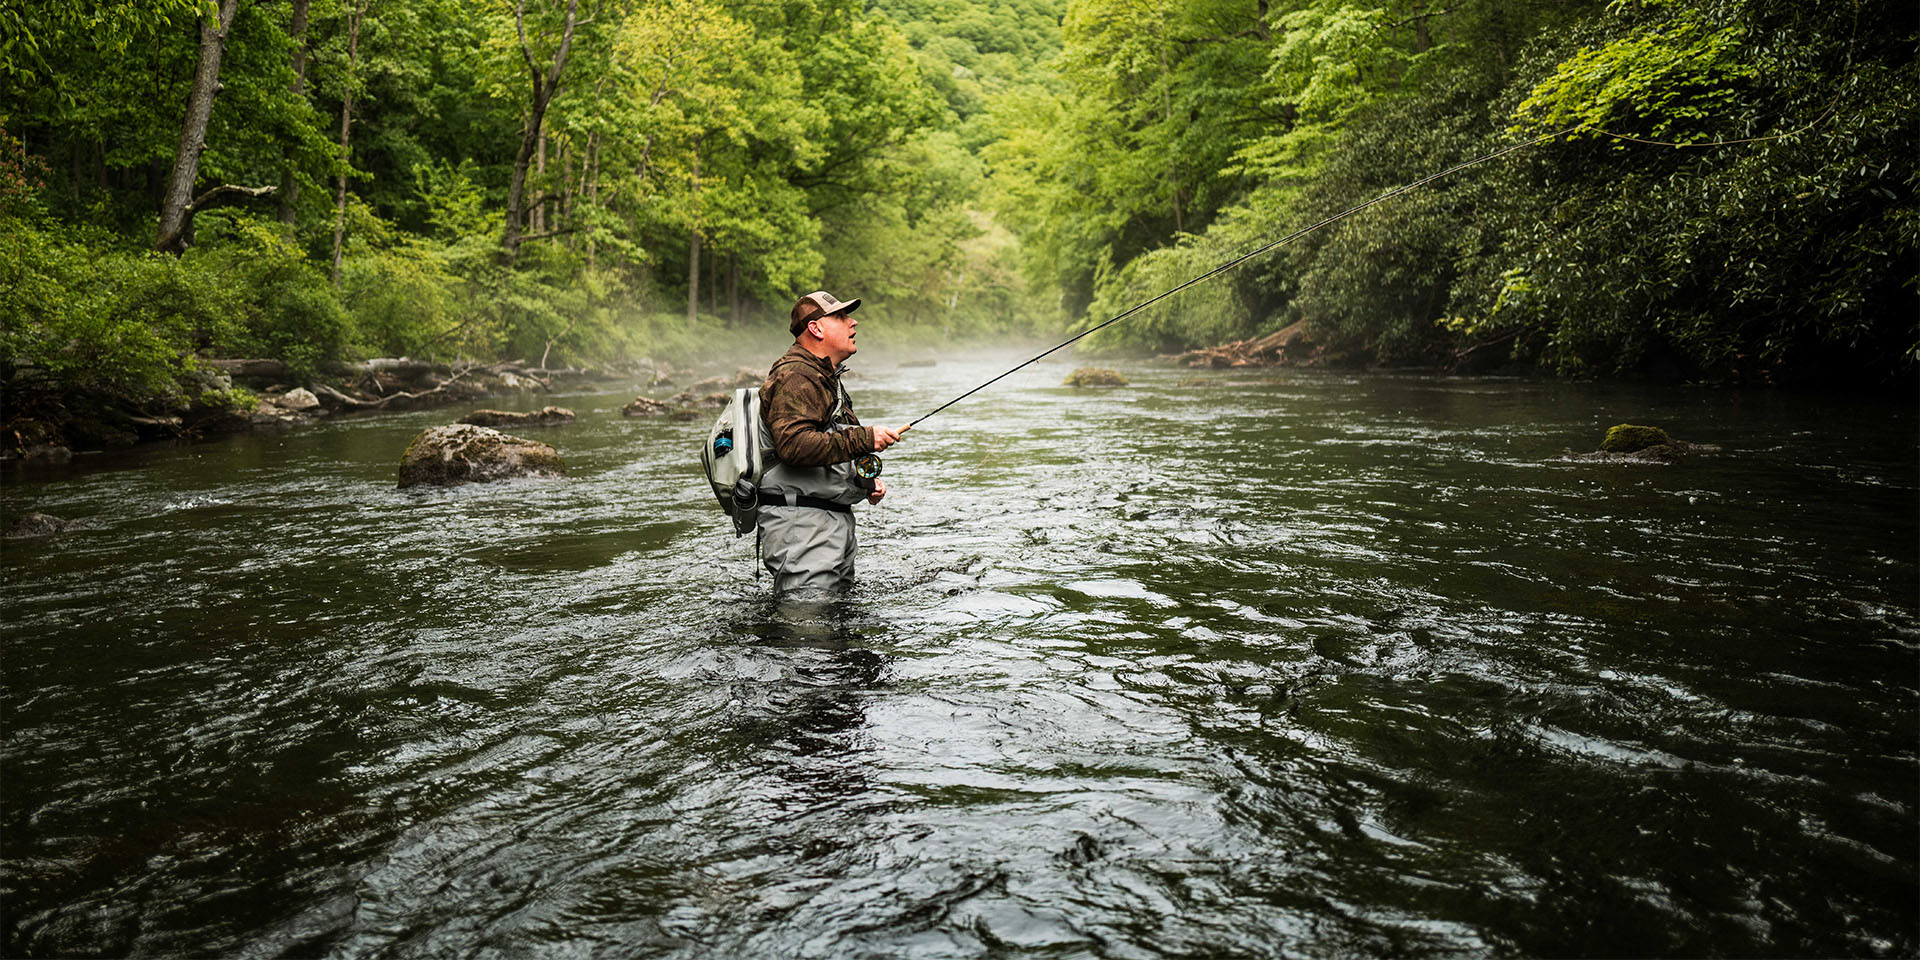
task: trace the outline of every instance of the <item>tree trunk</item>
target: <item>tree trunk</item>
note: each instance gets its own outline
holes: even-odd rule
[[[699,295],[701,244],[702,239],[698,227],[690,230],[687,317],[690,324],[696,322],[699,303]]]
[[[700,146],[697,142],[692,159],[692,176],[691,189],[696,198],[694,205],[695,211],[695,223],[690,232],[687,314],[689,324],[696,323],[699,303],[699,294],[701,243],[702,239],[698,222],[698,202],[700,163]]]
[[[546,190],[547,156],[547,138],[543,128],[537,137],[534,167],[534,171],[537,176],[535,187],[540,189],[542,193],[551,192]],[[547,233],[547,199],[543,197],[530,209],[530,231],[536,234]]]
[[[516,257],[523,233],[526,184],[528,169],[542,136],[544,115],[557,89],[574,33],[578,0],[568,0],[561,40],[548,69],[543,72],[535,63],[524,25],[524,0],[515,0],[516,25],[522,53],[532,84],[532,98],[509,183],[503,248],[509,263]]]
[[[741,323],[741,307],[739,277],[739,265],[737,255],[730,255],[728,259],[727,284],[729,307],[729,321],[732,326],[738,327]]]
[[[295,44],[291,57],[292,66],[295,76],[290,88],[295,97],[305,97],[305,75],[308,47],[306,36],[308,25],[309,0],[293,0],[289,34]],[[290,150],[282,148],[283,170],[277,212],[279,222],[292,225],[296,222],[295,205],[299,196],[299,183],[296,177]]]
[[[222,0],[215,19],[210,22],[203,17],[200,23],[200,51],[186,113],[172,168],[162,195],[160,222],[154,250],[177,254],[186,248],[191,215],[190,204],[214,99],[220,88],[219,71],[225,43],[238,8],[239,0]]]
[[[587,189],[589,206],[597,209],[599,197],[598,136],[597,131],[589,134],[587,153],[584,163],[588,170],[587,177]],[[590,227],[586,232],[585,243],[588,265],[591,269],[596,266],[594,233]]]
[[[360,0],[350,14],[347,70],[340,126],[340,168],[336,180],[336,205],[331,267],[331,281],[335,288],[339,286],[342,267],[346,215],[347,172],[350,167],[350,133],[358,34],[367,0]]]
[[[1176,151],[1169,150],[1169,174],[1174,186],[1172,210],[1177,233],[1184,233],[1183,200],[1181,169]],[[1163,43],[1159,53],[1163,70],[1162,87],[1164,115],[1170,137],[1174,135],[1174,117],[1170,101],[1171,69]]]
[[[572,222],[574,201],[577,192],[585,187],[583,183],[576,182],[573,176],[573,151],[568,149],[561,152],[561,173],[560,182],[565,185],[555,217],[556,228],[563,228]],[[577,231],[567,234],[567,246],[570,251],[576,248],[578,240]],[[584,178],[584,166],[581,172]]]

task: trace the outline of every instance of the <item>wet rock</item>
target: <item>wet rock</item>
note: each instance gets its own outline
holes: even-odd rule
[[[5,443],[0,448],[0,458],[9,459],[19,458],[31,460],[37,459],[61,462],[72,454],[59,430],[50,422],[29,418],[24,418],[6,424]],[[65,452],[65,457],[51,452],[55,449]]]
[[[563,475],[564,466],[554,447],[514,436],[489,428],[465,423],[427,429],[416,436],[403,454],[399,470],[399,488],[421,485],[446,486],[472,482],[486,482],[522,477],[557,477]]]
[[[555,406],[548,406],[536,411],[522,412],[511,412],[487,409],[477,410],[461,419],[459,423],[488,427],[519,426],[554,426],[573,422],[576,414],[572,410]]]
[[[1103,386],[1124,386],[1129,383],[1121,374],[1114,370],[1105,368],[1077,368],[1063,381],[1064,385],[1076,387]]]
[[[1674,444],[1673,438],[1660,428],[1627,424],[1620,424],[1609,428],[1599,448],[1604,452],[1620,454],[1636,452],[1653,446]]]
[[[68,462],[73,456],[71,449],[65,446],[54,444],[37,444],[23,449],[21,458],[29,462],[62,463]]]
[[[21,516],[9,530],[5,536],[12,538],[20,538],[50,536],[72,531],[90,529],[90,525],[80,520],[67,520],[43,513],[30,512]]]
[[[691,389],[672,396],[665,403],[683,410],[716,409],[724,408],[732,401],[732,394],[724,392],[714,392],[701,395],[698,390]]]
[[[274,404],[286,410],[297,412],[304,412],[316,410],[321,406],[320,400],[314,393],[304,388],[294,388],[271,400]]]
[[[254,426],[268,426],[284,424],[292,424],[306,422],[309,418],[306,414],[279,406],[271,399],[262,399],[248,416],[249,423]]]
[[[645,417],[664,416],[670,413],[672,408],[666,403],[643,396],[638,396],[623,408],[622,415],[629,417]]]
[[[1609,428],[1598,451],[1575,455],[1575,459],[1594,461],[1615,461],[1661,463],[1673,463],[1689,452],[1715,452],[1722,448],[1712,445],[1691,443],[1675,439],[1660,428],[1628,424],[1620,424]]]
[[[765,381],[765,374],[746,367],[739,367],[731,376],[715,376],[702,379],[690,385],[687,392],[698,394],[703,394],[740,388],[760,386]]]

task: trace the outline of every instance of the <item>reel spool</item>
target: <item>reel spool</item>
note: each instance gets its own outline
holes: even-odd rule
[[[869,480],[876,478],[881,475],[883,466],[881,458],[876,454],[869,453],[858,458],[853,462],[854,472],[859,478]]]

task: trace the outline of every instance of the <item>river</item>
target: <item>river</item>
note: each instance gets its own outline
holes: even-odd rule
[[[700,483],[694,458],[707,423],[621,418],[632,391],[538,398],[577,409],[577,423],[537,432],[567,459],[567,479],[397,491],[395,467],[409,437],[463,409],[388,415],[4,472],[4,520],[30,510],[86,519],[93,530],[3,544],[4,749],[0,772],[5,954],[410,957],[1047,957],[1912,956],[1920,944],[1920,471],[1913,406],[1714,389],[1123,365],[1130,387],[1074,391],[1047,362],[930,419],[885,457],[892,495],[862,515],[859,587],[830,609],[777,603]],[[1004,368],[1004,355],[901,368],[856,357],[850,389],[868,422],[907,421]],[[1577,461],[1614,422],[1650,423],[1722,449],[1668,466]]]

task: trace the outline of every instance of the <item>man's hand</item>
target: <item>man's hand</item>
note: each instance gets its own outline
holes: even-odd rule
[[[876,504],[886,495],[886,486],[884,480],[876,478],[873,481],[873,487],[867,497],[868,504]]]
[[[892,429],[881,427],[873,427],[874,452],[881,452],[899,441],[906,432],[911,429],[911,423],[896,429]]]

